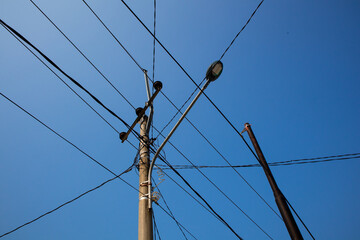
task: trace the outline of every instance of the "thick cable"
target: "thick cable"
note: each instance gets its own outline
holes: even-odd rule
[[[107,107],[97,98],[79,83],[65,72],[48,57],[41,51],[31,43],[24,37],[14,29],[8,25],[2,20],[0,18],[0,24],[5,28],[9,30],[13,33],[24,42],[30,46],[37,52],[48,62],[59,71],[64,75],[77,86],[85,92],[96,102],[106,110],[112,115],[122,122],[127,128],[131,127],[120,117]]]
[[[38,56],[26,45],[13,33],[9,30],[10,29],[4,28],[17,40],[31,53],[47,68],[60,80],[78,97],[91,109],[105,122],[115,131],[118,133],[120,132],[111,124],[98,112],[83,98],[68,84],[53,70]]]

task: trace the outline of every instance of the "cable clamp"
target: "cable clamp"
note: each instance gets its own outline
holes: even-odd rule
[[[146,194],[142,195],[139,199],[139,201],[144,200],[149,200],[149,194]]]
[[[140,183],[140,187],[142,187],[150,185],[151,183],[148,182],[150,181],[145,181]]]

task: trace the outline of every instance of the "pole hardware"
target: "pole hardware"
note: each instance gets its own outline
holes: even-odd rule
[[[279,188],[265,158],[249,123],[245,123],[245,128],[242,133],[246,131],[248,134],[258,157],[258,161],[262,167],[264,171],[273,192],[275,199],[275,201],[281,214],[283,220],[290,236],[292,240],[303,240],[301,233],[296,223],[288,205],[285,197]]]
[[[207,79],[206,83],[203,86],[199,91],[193,100],[184,112],[178,121],[164,140],[154,155],[150,164],[150,166],[148,176],[148,180],[149,184],[148,187],[148,191],[151,195],[152,189],[152,181],[151,183],[152,171],[153,169],[157,158],[165,145],[183,120],[201,95],[211,82],[215,81],[220,75],[222,72],[223,66],[222,62],[219,60],[211,64],[209,68],[207,70],[205,77]],[[148,204],[149,209],[153,208],[152,207],[152,201],[150,198]]]
[[[135,126],[139,121],[145,113],[148,107],[151,106],[152,106],[153,101],[158,94],[162,88],[162,84],[160,81],[156,81],[153,85],[154,89],[155,87],[155,91],[154,93],[146,103],[144,107],[145,108],[138,108],[135,110],[137,115],[137,117],[133,123],[130,127],[127,132],[122,132],[119,134],[120,140],[121,138],[122,143],[126,140],[131,132]]]

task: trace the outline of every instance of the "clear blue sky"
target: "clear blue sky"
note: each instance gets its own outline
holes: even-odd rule
[[[224,71],[220,78],[205,91],[240,131],[246,122],[250,122],[266,157],[269,162],[348,153],[360,152],[360,113],[359,109],[360,71],[360,5],[358,1],[265,1],[253,19],[223,59]],[[4,99],[0,97],[0,193],[0,235],[52,209],[110,178],[110,174]],[[119,173],[131,165],[137,151],[127,143],[121,143],[117,134],[3,28],[0,28],[0,91],[43,121],[114,172]],[[272,167],[273,172],[281,189],[296,209],[317,239],[357,239],[360,226],[359,160],[353,160],[329,163]],[[220,56],[260,1],[163,1],[157,0],[157,36],[197,82],[201,81],[208,66]],[[122,182],[116,180],[3,239],[137,239],[138,193]],[[136,108],[145,105],[146,95],[143,74],[94,17],[82,1],[55,1],[35,0],[38,5],[93,62]],[[131,124],[135,117],[134,111],[84,59],[29,1],[1,0],[0,5],[0,17],[36,45],[66,72],[77,80],[126,121]],[[152,38],[136,20],[119,0],[100,1],[88,0],[89,4],[143,67],[152,75]],[[203,171],[274,239],[289,239],[283,223],[231,169],[213,169]],[[239,137],[205,98],[201,97],[189,114],[189,118],[233,165],[252,164],[256,161]],[[177,219],[199,239],[236,239],[234,235],[166,177],[160,189]],[[195,170],[180,171],[192,184],[244,239],[269,239]],[[155,79],[163,82],[163,90],[177,106],[181,106],[196,87],[157,44]],[[199,165],[226,165],[221,158],[188,123],[184,121],[171,140],[190,160]],[[271,190],[261,168],[238,169],[246,180],[276,209]],[[156,219],[162,239],[184,239],[176,224],[156,206]],[[168,122],[176,111],[162,95],[155,99],[155,126],[160,129]],[[153,23],[153,1],[128,1],[129,5],[152,30]],[[120,131],[126,131],[125,126],[102,109],[75,86],[74,87],[86,100]],[[189,164],[170,145],[165,147],[167,159],[173,164]],[[138,186],[138,175],[133,171],[123,177],[134,186]],[[302,226],[304,239],[311,239]],[[184,185],[172,172],[168,172],[175,180]],[[133,137],[129,140],[137,146],[137,140]]]

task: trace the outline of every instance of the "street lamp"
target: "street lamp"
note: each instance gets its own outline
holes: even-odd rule
[[[211,82],[215,81],[221,74],[223,69],[223,65],[221,61],[219,60],[211,64],[209,68],[207,70],[205,78],[207,79],[206,83],[204,85],[193,100],[177,122],[163,142],[158,149],[152,159],[149,170],[148,177],[147,186],[148,184],[148,195],[149,193],[148,200],[149,200],[148,207],[152,209],[152,186],[151,181],[152,175],[152,171],[156,160],[163,148],[177,128],[186,116],[187,114],[193,106],[200,96],[210,83]]]

